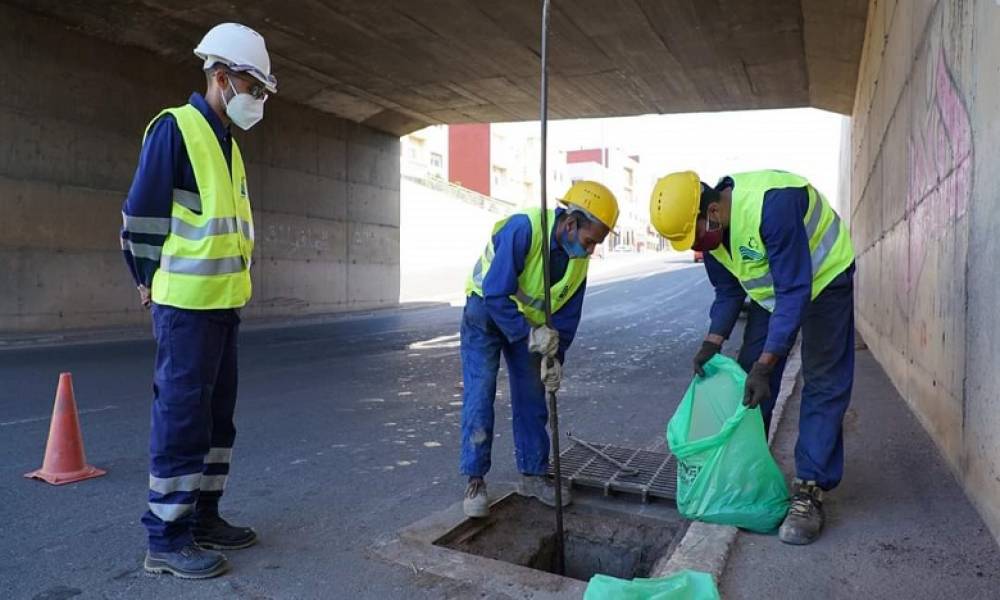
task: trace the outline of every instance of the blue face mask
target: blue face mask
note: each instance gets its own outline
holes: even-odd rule
[[[579,229],[577,227],[575,239],[571,239],[569,233],[564,233],[559,243],[570,258],[587,258],[589,255],[586,248],[579,240]]]

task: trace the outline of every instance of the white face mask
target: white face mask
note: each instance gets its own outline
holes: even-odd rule
[[[227,76],[227,81],[234,94],[233,98],[227,102],[225,96],[224,92],[220,92],[225,106],[227,116],[239,127],[244,130],[248,130],[256,124],[263,118],[264,106],[264,99],[258,100],[248,93],[238,93],[231,81]]]

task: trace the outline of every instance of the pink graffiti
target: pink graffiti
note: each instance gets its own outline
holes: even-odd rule
[[[909,151],[909,182],[906,200],[907,226],[907,264],[900,276],[899,289],[904,304],[920,280],[926,258],[929,243],[939,240],[967,210],[972,184],[973,149],[971,124],[968,112],[946,62],[944,50],[940,49],[931,84],[924,108],[923,123],[916,126],[910,138]],[[921,118],[918,107],[915,122]]]

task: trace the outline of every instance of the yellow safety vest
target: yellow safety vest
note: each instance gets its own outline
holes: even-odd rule
[[[729,239],[729,250],[723,244],[710,253],[734,275],[751,298],[770,312],[775,308],[774,285],[765,248],[760,234],[764,197],[768,190],[786,188],[806,188],[810,204],[803,221],[809,241],[812,270],[812,299],[816,298],[834,278],[848,268],[854,262],[854,253],[848,229],[823,196],[803,177],[782,171],[766,170],[731,175],[733,182]]]
[[[541,227],[541,208],[524,210],[499,221],[494,226],[490,240],[481,256],[477,261],[473,271],[466,284],[466,295],[474,294],[483,297],[482,284],[494,257],[494,250],[492,238],[515,214],[528,216],[532,229],[531,242],[529,251],[525,258],[524,268],[518,278],[518,290],[511,298],[529,323],[535,326],[539,326],[545,323],[544,300],[544,276],[542,252],[544,247],[547,251],[556,219],[554,210],[548,210],[548,235],[543,235]],[[586,279],[589,262],[589,258],[571,258],[562,279],[551,286],[551,310],[554,314],[568,302]]]
[[[151,122],[150,127],[163,114],[171,114],[178,125],[198,184],[198,194],[174,188],[170,231],[164,244],[159,267],[152,281],[152,300],[158,304],[197,310],[236,308],[246,305],[251,296],[250,264],[254,241],[254,231],[243,160],[237,142],[232,140],[232,164],[231,173],[216,135],[205,117],[191,104],[180,107],[166,109]]]

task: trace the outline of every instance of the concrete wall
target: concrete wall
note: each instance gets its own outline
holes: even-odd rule
[[[143,127],[161,107],[185,102],[191,91],[204,91],[204,78],[194,57],[180,65],[168,63],[149,52],[113,45],[77,34],[61,25],[0,4],[0,91],[0,267],[0,332],[136,325],[145,319],[119,249],[120,206],[133,176]],[[323,113],[281,102],[280,96],[268,102],[264,121],[249,133],[237,132],[246,159],[258,241],[254,269],[255,295],[246,315],[269,316],[324,312],[396,304],[399,286],[399,139]]]
[[[935,440],[994,533],[1000,539],[1000,371],[996,367],[1000,338],[1000,286],[996,277],[1000,270],[1000,220],[996,191],[1000,177],[1000,56],[1000,6],[993,0],[875,0],[871,5],[853,118],[850,189],[853,236],[859,257],[858,328],[900,391]]]

